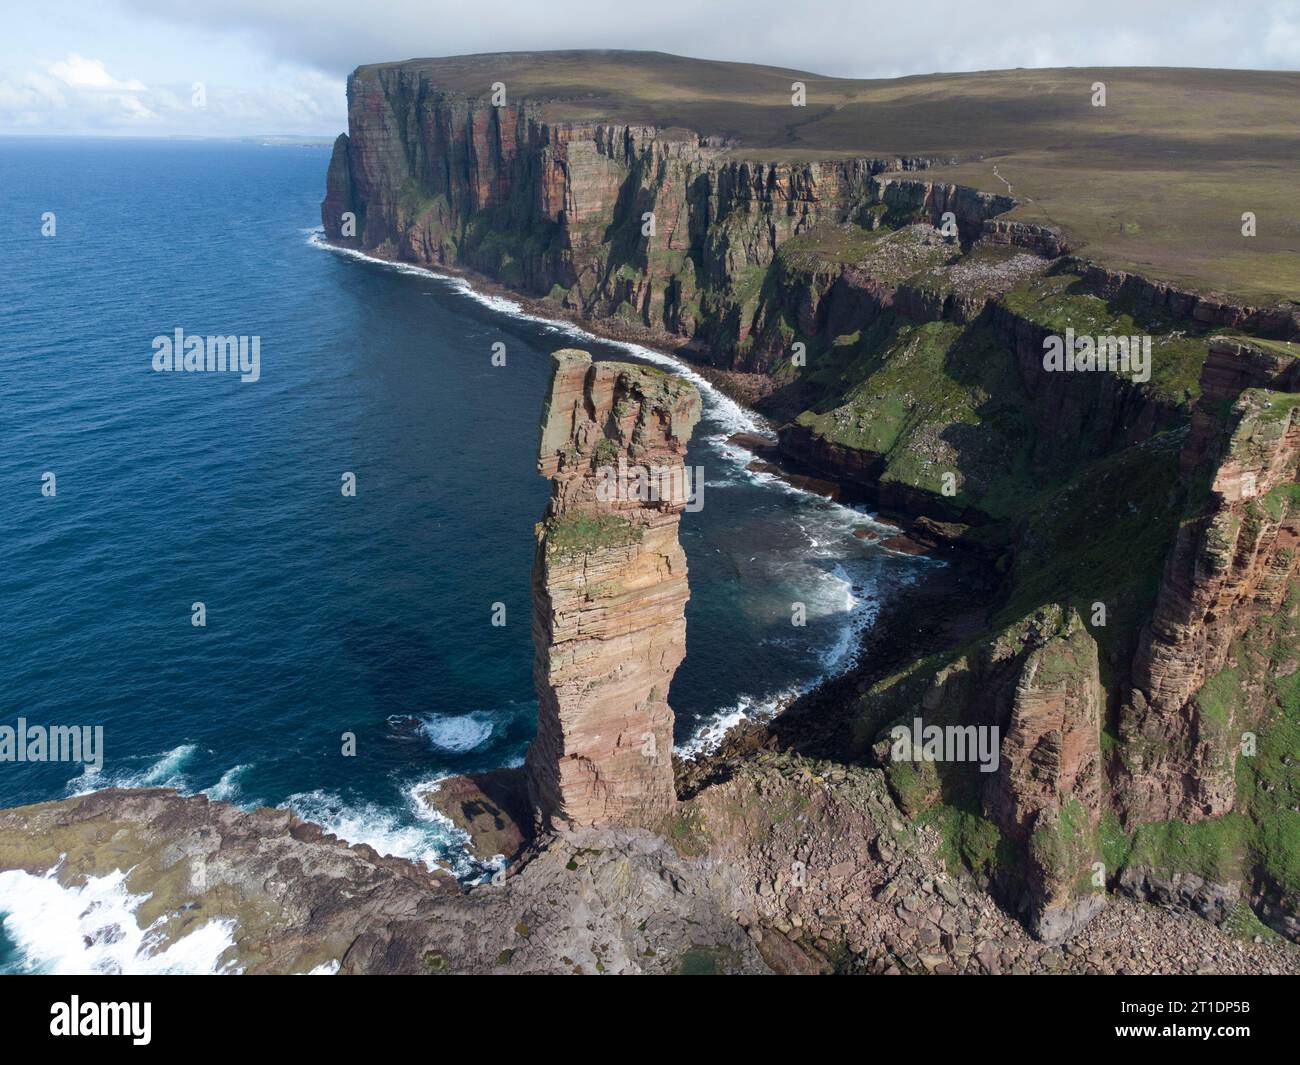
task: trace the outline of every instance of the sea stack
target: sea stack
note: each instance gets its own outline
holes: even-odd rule
[[[529,793],[539,828],[656,824],[676,803],[672,763],[673,715],[667,701],[670,683],[685,653],[685,605],[689,597],[685,554],[678,540],[678,525],[690,493],[683,456],[701,408],[698,392],[689,382],[643,365],[592,361],[587,352],[568,349],[553,354],[552,378],[541,424],[538,471],[552,481],[552,496],[543,521],[539,523],[532,582],[535,683],[539,699],[538,731],[525,759]]]

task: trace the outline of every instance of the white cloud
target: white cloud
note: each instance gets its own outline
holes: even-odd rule
[[[72,54],[40,68],[0,69],[0,129],[20,132],[150,134],[222,137],[267,134],[331,134],[346,127],[343,79],[300,68],[270,69],[267,85],[204,85],[204,106],[195,104],[194,83],[149,86],[134,78],[115,78],[103,61]]]
[[[48,132],[129,131],[146,132],[159,121],[159,114],[149,105],[149,87],[135,79],[119,79],[113,76],[102,61],[70,52],[64,59],[46,64],[43,69],[0,70],[0,128]]]
[[[110,75],[103,61],[96,59],[89,59],[70,52],[63,60],[50,64],[48,68],[50,74],[58,78],[73,89],[110,90],[118,92],[144,92],[147,87],[139,81],[134,79],[120,81]]]
[[[1045,4],[1040,0],[1002,0],[996,9],[942,0],[910,0],[904,8],[886,13],[859,0],[712,0],[659,0],[636,20],[606,0],[495,0],[487,7],[471,8],[456,0],[267,0],[225,0],[220,4],[151,0],[43,0],[41,7],[19,7],[0,36],[0,129],[57,132],[132,132],[220,136],[289,133],[330,135],[346,127],[343,77],[359,64],[427,56],[523,50],[600,48],[650,50],[780,66],[854,78],[1021,67],[1134,65],[1288,69],[1300,68],[1300,0],[1225,5],[1219,0],[1091,0],[1085,5]],[[192,84],[205,82],[207,107],[191,106]]]
[[[122,0],[128,9],[179,25],[235,33],[280,57],[341,75],[359,64],[419,57],[502,51],[593,48],[642,49],[798,68],[832,75],[866,77],[1032,66],[1154,65],[1275,69],[1300,64],[1300,4],[1295,0],[1226,5],[1220,0],[1094,0],[1084,4],[1046,4],[1039,0],[1002,0],[998,5],[956,4],[949,0],[910,0],[904,7],[888,9],[854,0],[712,0],[659,0],[635,19],[607,0],[496,0],[487,8],[467,8],[462,0],[369,0],[360,8],[354,0],[228,0],[221,4],[178,4],[173,0]]]
[[[1265,42],[1265,53],[1271,61],[1280,66],[1286,66],[1294,69],[1300,67],[1300,3],[1287,3],[1274,8],[1271,14]]]

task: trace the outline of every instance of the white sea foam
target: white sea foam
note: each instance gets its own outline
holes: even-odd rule
[[[110,785],[103,783],[104,777],[102,769],[91,766],[87,766],[82,772],[68,781],[66,785],[66,791],[69,796],[74,796],[86,794]]]
[[[487,713],[476,711],[469,714],[457,716],[433,713],[421,716],[418,730],[433,746],[447,752],[462,753],[476,749],[489,740],[494,730],[494,724]]]
[[[879,602],[873,595],[859,596],[844,553],[853,529],[865,525],[879,531],[889,528],[856,511],[832,504],[831,508],[815,509],[810,518],[796,523],[809,543],[808,551],[767,563],[775,598],[783,604],[798,596],[808,619],[839,619],[833,642],[817,651],[818,672],[807,680],[763,695],[746,694],[700,721],[689,737],[674,749],[681,756],[690,760],[716,750],[728,731],[745,720],[764,721],[823,682],[854,667],[862,650],[864,637],[879,614]],[[891,570],[891,580],[900,586],[915,581],[919,566],[931,561],[905,556],[911,565]],[[817,559],[830,564],[828,569],[816,564]]]
[[[411,782],[402,788],[403,807],[384,806],[371,802],[350,802],[335,793],[319,789],[289,796],[283,803],[304,819],[318,824],[327,831],[350,843],[365,843],[381,854],[420,862],[430,869],[445,869],[463,880],[481,876],[485,869],[494,869],[496,865],[475,861],[468,853],[469,836],[429,804],[425,797],[445,776]]]
[[[742,695],[735,704],[721,709],[701,721],[687,740],[675,746],[674,753],[689,761],[715,750],[732,728],[747,720],[762,720],[771,716],[787,701],[797,696],[799,689],[793,688],[764,697]]]
[[[443,814],[432,806],[429,800],[430,795],[438,790],[446,775],[431,779],[414,782],[406,788],[405,795],[409,808],[418,820],[429,823],[439,835],[448,839],[442,864],[461,880],[470,883],[480,883],[506,867],[507,863],[504,855],[499,854],[485,860],[471,856],[469,849],[470,839],[469,834],[458,828]],[[513,767],[509,763],[505,768]]]
[[[836,502],[788,482],[773,473],[746,469],[756,456],[752,451],[729,440],[732,435],[743,432],[770,434],[773,428],[762,416],[736,402],[680,358],[633,342],[602,338],[569,321],[544,317],[525,311],[520,303],[507,297],[478,291],[465,278],[414,265],[379,258],[354,249],[338,247],[325,240],[322,227],[309,230],[308,243],[321,249],[387,267],[401,273],[431,278],[499,313],[546,327],[551,331],[578,340],[622,349],[632,356],[667,368],[696,385],[701,394],[705,416],[724,430],[709,437],[717,452],[727,458],[755,483],[773,486],[789,494],[812,499],[860,525],[896,532],[895,528],[869,515],[865,511]]]
[[[242,790],[239,778],[250,767],[246,764],[239,764],[224,772],[217,783],[208,788],[203,792],[212,800],[217,801],[236,802],[241,796]]]
[[[307,242],[323,249],[389,267],[401,273],[433,278],[491,309],[514,318],[542,325],[552,331],[576,340],[620,348],[636,358],[670,368],[674,373],[691,381],[700,390],[706,414],[730,434],[744,431],[769,432],[771,427],[760,415],[746,409],[723,393],[686,363],[674,356],[632,342],[602,338],[566,320],[548,318],[525,311],[520,303],[507,297],[478,291],[466,279],[427,268],[383,259],[356,250],[334,246],[324,239],[323,229],[313,229]]]
[[[465,278],[424,267],[384,259],[353,249],[332,245],[325,239],[322,227],[309,230],[308,243],[318,248],[390,268],[397,272],[434,279],[488,308],[511,317],[541,325],[556,333],[578,340],[622,349],[632,356],[667,368],[696,385],[701,393],[705,416],[724,430],[709,439],[720,446],[716,449],[736,464],[757,483],[772,484],[792,494],[814,498],[856,517],[860,523],[872,523],[887,530],[893,528],[867,516],[864,512],[835,502],[787,482],[771,473],[743,469],[756,457],[753,452],[728,440],[733,434],[744,432],[770,434],[773,428],[761,415],[744,407],[719,389],[680,358],[633,342],[600,337],[569,321],[543,317],[524,310],[522,304],[508,297],[480,292]]]
[[[140,776],[138,784],[128,785],[144,787],[176,786],[184,782],[184,766],[199,748],[194,744],[183,744],[170,751]]]
[[[71,975],[86,974],[206,974],[236,972],[233,963],[222,963],[221,957],[234,943],[234,920],[211,920],[163,948],[166,918],[160,918],[146,929],[139,926],[137,912],[150,895],[130,893],[124,885],[128,874],[119,870],[100,877],[89,877],[83,886],[65,887],[58,882],[54,869],[42,876],[13,870],[0,873],[0,909],[5,936],[17,947],[19,972]]]
[[[302,818],[320,825],[327,831],[350,843],[365,843],[381,854],[421,861],[431,868],[439,867],[448,841],[429,831],[425,825],[404,821],[395,809],[369,802],[351,803],[335,793],[321,789],[291,795],[283,802]]]
[[[194,744],[182,744],[163,754],[145,768],[138,770],[120,769],[113,772],[103,772],[89,767],[80,774],[69,781],[66,787],[70,796],[81,795],[111,787],[128,788],[171,787],[187,794],[191,789],[185,771],[186,765],[199,748]]]

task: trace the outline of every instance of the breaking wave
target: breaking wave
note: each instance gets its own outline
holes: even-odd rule
[[[223,974],[237,971],[233,962],[222,962],[222,957],[234,944],[234,920],[211,920],[173,942],[166,943],[165,917],[142,929],[138,922],[138,910],[150,895],[131,893],[126,886],[127,873],[118,870],[100,877],[90,876],[82,886],[64,886],[57,880],[57,869],[40,876],[13,870],[0,873],[0,925],[11,946],[13,958],[0,965],[0,972],[71,975],[92,974],[166,975],[181,974]]]

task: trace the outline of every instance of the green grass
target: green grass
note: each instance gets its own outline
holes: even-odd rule
[[[1000,863],[1004,865],[1014,860],[1009,845],[995,824],[980,812],[977,804],[942,803],[932,808],[921,819],[922,823],[933,825],[939,832],[941,841],[939,854],[947,870],[954,875],[967,870],[979,877],[990,877]]]
[[[676,975],[720,975],[730,973],[737,969],[740,963],[739,957],[734,949],[726,946],[707,946],[698,944],[692,946],[681,956]]]
[[[1178,460],[1185,433],[1174,430],[1096,462],[1065,484],[1027,501],[1006,602],[995,616],[994,625],[1009,624],[1047,603],[1060,602],[1073,607],[1084,618],[1102,650],[1103,681],[1111,651],[1130,647],[1137,629],[1147,620],[1154,605],[1165,555],[1172,546],[1184,508],[1178,484]],[[1105,606],[1105,626],[1091,626],[1096,602]]]
[[[1300,589],[1293,584],[1288,601],[1277,615],[1263,617],[1233,648],[1232,657],[1238,664],[1211,678],[1197,696],[1198,707],[1211,721],[1234,724],[1234,732],[1250,730],[1256,734],[1256,752],[1236,754],[1237,797],[1234,812],[1194,824],[1173,821],[1142,824],[1126,834],[1112,814],[1102,820],[1102,851],[1110,875],[1128,864],[1149,866],[1167,872],[1188,872],[1216,881],[1239,880],[1256,870],[1290,898],[1300,897],[1300,735],[1300,675],[1295,668],[1300,636]],[[1243,722],[1247,690],[1264,689],[1263,717]]]
[[[1071,895],[1090,894],[1101,889],[1092,883],[1092,864],[1098,852],[1097,834],[1089,823],[1087,812],[1077,799],[1071,798],[1064,802],[1054,816],[1040,817],[1030,839],[1029,851],[1043,878],[1053,893],[1068,889]]]
[[[955,518],[970,505],[996,519],[1018,513],[1032,488],[1029,467],[1033,433],[1013,357],[982,325],[962,326],[947,322],[914,323],[885,315],[863,334],[856,334],[811,361],[806,379],[831,399],[799,416],[797,421],[831,442],[883,456],[882,485],[894,482],[928,493],[937,507],[947,507]],[[945,493],[947,474],[956,494]]]
[[[1300,587],[1293,581],[1286,604],[1276,617],[1263,619],[1242,639],[1244,668],[1265,681],[1267,697],[1263,718],[1257,726],[1257,751],[1252,757],[1244,754],[1237,758],[1238,806],[1247,811],[1257,827],[1252,844],[1261,869],[1275,884],[1292,897],[1300,896],[1300,672],[1296,668],[1300,644]]]
[[[870,230],[851,223],[841,225],[825,224],[790,238],[779,250],[790,270],[797,272],[834,274],[841,265],[871,265],[872,273],[882,281],[898,283],[935,268],[953,255],[955,250],[945,245],[919,246],[907,231],[884,229]],[[888,260],[891,252],[898,261],[897,266]]]
[[[1239,940],[1249,942],[1259,938],[1268,942],[1280,943],[1284,941],[1282,936],[1262,923],[1244,900],[1240,899],[1221,928]]]
[[[1238,711],[1244,701],[1241,670],[1235,667],[1224,669],[1206,681],[1196,696],[1196,703],[1200,712],[1225,728],[1237,717]]]
[[[1208,354],[1209,342],[1207,338],[1188,334],[1186,323],[1178,323],[1150,314],[1135,319],[1132,308],[1126,308],[1088,292],[1081,278],[1072,273],[1061,272],[1035,278],[1012,289],[1005,297],[1006,306],[1018,315],[1043,326],[1051,332],[1063,334],[1067,328],[1073,328],[1075,335],[1132,337],[1150,335],[1152,339],[1150,388],[1159,395],[1179,402],[1192,399],[1198,394],[1201,369]]]
[[[683,807],[666,817],[658,827],[658,831],[663,835],[679,854],[685,857],[701,857],[708,853],[710,842],[701,822],[698,810]]]
[[[598,550],[627,546],[640,541],[642,530],[626,520],[613,515],[592,516],[581,514],[570,514],[547,523],[547,555],[567,558],[578,557]]]
[[[1300,485],[1292,483],[1277,486],[1264,496],[1253,502],[1270,521],[1278,523],[1300,506]]]
[[[1262,339],[1231,329],[1222,329],[1215,331],[1214,336],[1225,337],[1275,354],[1286,355],[1292,357],[1300,357],[1300,342]]]
[[[1099,827],[1099,838],[1101,858],[1105,867],[1105,872],[1108,879],[1114,876],[1126,865],[1133,848],[1133,837],[1125,832],[1117,815],[1112,810],[1106,810],[1102,816]]]
[[[1192,873],[1212,881],[1222,882],[1239,879],[1242,875],[1250,848],[1251,820],[1240,813],[1230,813],[1217,818],[1192,824],[1176,821],[1157,822],[1141,824],[1135,830],[1128,864],[1151,867],[1163,871]]]

